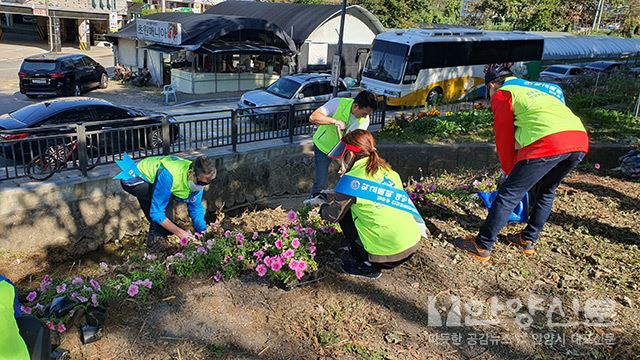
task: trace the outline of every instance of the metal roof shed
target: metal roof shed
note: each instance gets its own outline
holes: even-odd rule
[[[535,33],[544,37],[544,44],[543,61],[574,60],[614,59],[627,58],[640,58],[640,39],[633,39],[603,36],[576,36],[568,34],[546,33]]]

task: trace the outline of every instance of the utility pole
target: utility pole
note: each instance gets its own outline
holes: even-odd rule
[[[592,30],[597,30],[599,27],[599,19],[601,16],[601,12],[604,4],[604,0],[599,0],[597,5],[594,19],[592,27]]]
[[[339,36],[337,50],[337,54],[334,56],[332,64],[332,85],[334,86],[333,93],[334,98],[338,96],[339,83],[338,79],[340,74],[341,62],[343,46],[343,38],[345,21],[346,11],[346,0],[342,0],[342,8],[340,26]]]

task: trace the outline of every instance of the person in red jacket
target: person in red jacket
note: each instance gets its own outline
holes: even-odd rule
[[[546,83],[527,81],[514,77],[509,69],[489,68],[485,76],[485,82],[491,101],[491,106],[494,116],[495,141],[499,160],[503,171],[508,177],[498,190],[498,194],[491,206],[487,217],[477,236],[463,238],[459,237],[454,240],[454,246],[464,250],[479,261],[486,261],[490,259],[491,250],[501,229],[507,224],[509,216],[527,192],[536,186],[536,195],[532,205],[527,225],[521,233],[509,236],[509,242],[521,248],[525,255],[533,255],[540,233],[550,214],[558,185],[583,159],[588,151],[589,143],[588,135],[581,121],[564,103],[564,94],[559,86]]]

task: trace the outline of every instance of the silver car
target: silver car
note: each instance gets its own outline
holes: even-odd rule
[[[574,81],[581,75],[584,73],[583,69],[577,66],[569,65],[552,65],[540,73],[539,78],[540,81],[554,83],[559,84],[566,83],[570,83]]]
[[[261,122],[271,122],[272,117],[276,117],[274,126],[284,128],[287,122],[287,114],[290,105],[296,104],[296,111],[320,107],[319,102],[326,102],[332,98],[333,88],[330,83],[331,76],[327,74],[311,73],[309,74],[297,74],[284,76],[263,90],[253,90],[242,95],[238,103],[239,113],[244,115],[249,114],[254,121]],[[338,97],[351,97],[355,96],[355,91],[348,90],[344,80],[340,79]]]

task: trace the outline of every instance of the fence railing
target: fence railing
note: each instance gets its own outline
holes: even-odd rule
[[[313,133],[314,127],[308,120],[309,116],[322,102],[298,104],[211,111],[197,111],[171,116],[152,118],[139,118],[74,124],[7,131],[0,132],[0,180],[28,177],[43,179],[56,172],[72,169],[78,170],[86,176],[88,170],[98,165],[111,163],[123,158],[125,152],[135,159],[148,156],[173,154],[191,150],[200,150],[230,146],[235,153],[238,145],[268,140],[287,139],[292,144],[295,137]],[[382,103],[375,112],[370,115],[370,123],[384,126],[386,108]]]

